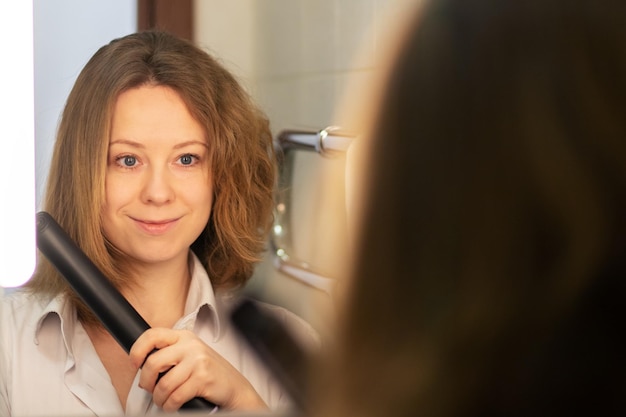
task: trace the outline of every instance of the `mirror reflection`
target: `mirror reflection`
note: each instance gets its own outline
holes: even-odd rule
[[[233,72],[268,116],[273,135],[277,138],[282,131],[295,130],[317,132],[327,126],[344,124],[338,118],[338,108],[347,87],[355,83],[367,84],[377,68],[371,57],[381,43],[383,22],[400,12],[406,0],[385,0],[354,1],[340,0],[308,1],[274,0],[265,2],[220,0],[208,2],[200,1],[191,2],[188,19],[193,27],[192,35],[196,44],[216,55],[229,70]],[[90,55],[101,45],[114,38],[136,30],[144,2],[135,3],[124,0],[93,4],[72,0],[35,0],[36,98],[37,172],[37,196],[40,204],[49,164],[50,154],[60,112],[75,77]],[[249,286],[250,291],[272,302],[281,304],[305,318],[323,332],[327,318],[319,312],[332,302],[305,285],[294,282],[276,270],[270,253],[259,266]],[[320,245],[314,235],[319,219],[306,220],[291,225],[301,230],[293,244],[298,258],[321,269],[329,269],[328,261],[317,262],[317,257],[328,258],[323,252],[331,250],[329,244]],[[298,178],[314,184],[325,161],[308,156],[298,156]],[[317,194],[316,187],[302,186],[295,193],[305,193],[294,201],[294,209],[312,210],[307,200],[320,201],[303,190],[308,189]],[[161,16],[171,16],[172,10],[160,10]],[[160,21],[159,25],[168,25],[168,21]],[[326,215],[343,216],[339,212]]]
[[[246,90],[267,114],[271,123],[271,132],[279,142],[282,134],[297,129],[312,133],[322,146],[289,151],[284,147],[283,167],[288,170],[288,177],[282,173],[278,191],[273,242],[268,242],[265,261],[259,264],[246,290],[256,298],[282,306],[304,319],[320,334],[324,334],[336,279],[335,267],[341,260],[336,258],[335,246],[345,244],[336,240],[319,244],[318,225],[346,217],[343,205],[327,207],[322,202],[328,177],[335,185],[344,183],[344,154],[347,144],[332,143],[332,139],[349,137],[322,127],[335,124],[336,106],[345,87],[356,79],[367,80],[374,68],[366,53],[360,60],[352,61],[359,48],[378,21],[378,12],[388,5],[375,0],[366,5],[347,2],[269,2],[264,9],[255,2],[242,2],[235,6],[226,1],[218,2],[194,2],[189,14],[193,23],[192,42],[219,58],[222,64],[238,77]],[[59,171],[61,154],[51,163],[51,155],[65,102],[78,74],[96,50],[110,41],[136,31],[142,19],[140,4],[118,1],[92,7],[80,2],[35,0],[35,64],[37,157],[37,207],[42,208],[50,167],[53,181]],[[109,375],[117,382],[116,368],[104,352],[113,352],[107,341],[84,320],[85,333],[77,341],[91,340]],[[149,106],[164,107],[164,97],[172,91],[159,91],[158,100],[152,91],[130,89],[132,103],[150,97]],[[316,274],[318,282],[308,281],[289,267]],[[214,24],[216,16],[233,24],[227,28]],[[121,247],[127,243],[110,238],[111,243]],[[123,161],[136,161],[138,157],[125,155]],[[70,167],[75,162],[68,153],[66,162]],[[111,123],[111,130],[116,133],[119,125]],[[68,318],[59,312],[61,322],[66,323]],[[82,239],[85,235],[74,233],[74,239]],[[107,185],[111,186],[113,177],[107,176]],[[146,228],[153,231],[159,227],[152,225]],[[120,396],[123,407],[127,397]],[[284,19],[287,11],[293,19]],[[321,36],[319,29],[322,22],[324,29]],[[150,150],[149,143],[140,147]],[[338,232],[338,236],[346,237],[346,233]],[[74,226],[62,219],[66,226]]]

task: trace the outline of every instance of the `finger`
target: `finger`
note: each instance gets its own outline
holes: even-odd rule
[[[180,362],[182,356],[181,356],[180,349],[177,349],[172,345],[156,351],[148,356],[140,372],[139,387],[153,393],[155,386],[166,373]]]
[[[176,331],[170,329],[160,328],[152,328],[147,330],[141,335],[137,339],[131,347],[129,354],[131,362],[136,369],[139,369],[144,363],[149,355],[156,349],[160,349],[173,344],[177,342],[179,337]]]
[[[153,402],[166,411],[174,411],[179,409],[184,403],[197,396],[197,389],[194,383],[190,381],[191,376],[193,372],[193,365],[182,362],[171,369],[165,374],[161,378],[156,385],[153,392]]]
[[[166,400],[163,404],[161,408],[167,412],[171,412],[178,411],[184,404],[197,396],[194,392],[195,391],[192,385],[187,383],[180,386],[169,395]]]

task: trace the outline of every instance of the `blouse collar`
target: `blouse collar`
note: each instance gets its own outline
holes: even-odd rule
[[[209,277],[206,271],[195,254],[190,250],[190,257],[191,279],[183,316],[173,328],[193,330],[198,320],[206,321],[211,328],[214,341],[216,341],[221,337],[224,326],[220,324],[220,307]],[[38,345],[38,336],[44,326],[51,322],[59,321],[61,332],[67,351],[71,353],[72,340],[78,320],[76,312],[65,295],[60,294],[50,300],[43,308],[36,325],[34,339]]]

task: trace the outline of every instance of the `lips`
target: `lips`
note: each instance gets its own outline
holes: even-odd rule
[[[138,227],[143,231],[148,234],[153,235],[158,235],[163,234],[167,232],[173,228],[178,222],[179,218],[162,220],[156,220],[134,219],[133,220]]]

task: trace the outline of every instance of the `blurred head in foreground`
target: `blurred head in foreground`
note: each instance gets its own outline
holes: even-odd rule
[[[327,381],[322,415],[348,416],[561,415],[567,412],[624,412],[622,395],[626,390],[626,364],[622,307],[626,293],[626,36],[626,3],[621,0],[425,0],[405,34],[374,102],[373,116],[362,138],[363,155],[354,174],[359,180],[356,240],[332,365],[332,389]]]

